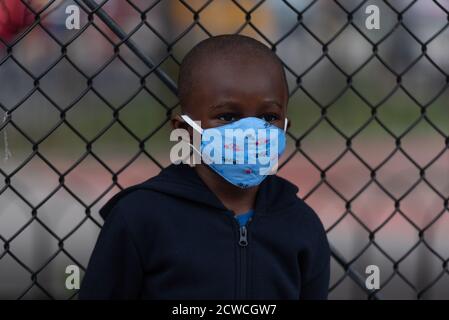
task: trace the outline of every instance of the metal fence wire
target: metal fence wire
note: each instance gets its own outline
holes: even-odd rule
[[[331,239],[333,268],[341,271],[332,273],[330,293],[336,290],[348,281],[360,289],[357,298],[382,299],[383,288],[398,280],[411,291],[414,298],[425,298],[429,290],[442,290],[438,298],[448,298],[448,254],[434,247],[434,243],[426,238],[427,233],[448,216],[448,190],[437,185],[427,176],[433,165],[446,156],[449,143],[448,133],[429,114],[429,110],[447,91],[449,80],[448,70],[428,54],[428,48],[437,39],[443,36],[449,24],[448,6],[437,0],[401,1],[401,9],[396,1],[332,1],[333,8],[344,20],[329,38],[325,39],[313,29],[305,18],[321,1],[308,1],[298,6],[298,1],[281,0],[277,3],[294,16],[294,23],[279,37],[272,39],[253,21],[256,14],[266,6],[268,1],[252,1],[250,5],[237,0],[227,1],[241,12],[242,20],[235,33],[249,29],[276,52],[281,46],[294,40],[296,30],[301,30],[320,50],[301,72],[291,66],[291,61],[283,61],[289,80],[291,97],[300,93],[307,98],[319,114],[301,133],[287,132],[292,146],[280,169],[280,173],[300,156],[318,173],[319,177],[303,197],[307,202],[324,185],[343,203],[343,210],[337,219],[327,226],[328,234],[350,218],[366,235],[360,248],[350,257],[342,253],[346,248]],[[174,97],[177,90],[176,82],[162,66],[169,60],[176,70],[181,60],[172,53],[175,47],[187,37],[192,29],[201,30],[206,37],[214,35],[202,21],[209,8],[217,1],[177,1],[190,15],[190,24],[176,36],[168,40],[163,32],[158,31],[148,17],[163,1],[144,2],[129,0],[122,0],[140,16],[140,23],[126,31],[105,8],[109,1],[79,0],[71,1],[88,17],[79,30],[73,30],[71,38],[63,43],[42,20],[60,1],[48,1],[37,9],[32,1],[20,0],[29,12],[31,22],[10,41],[0,38],[0,45],[4,50],[4,55],[0,56],[0,75],[4,65],[11,64],[32,81],[31,87],[15,103],[7,103],[0,97],[0,108],[4,114],[0,127],[6,158],[14,159],[14,149],[6,133],[17,132],[32,151],[9,171],[2,163],[0,173],[5,183],[0,186],[0,199],[10,193],[26,214],[26,220],[18,226],[0,230],[0,266],[7,260],[22,271],[21,278],[26,280],[20,290],[2,291],[2,296],[9,298],[26,298],[34,295],[50,298],[76,298],[77,290],[59,294],[45,286],[46,277],[41,274],[59,257],[65,256],[69,262],[85,270],[87,264],[77,259],[77,250],[67,245],[68,240],[89,221],[101,228],[101,220],[93,216],[99,204],[124,187],[119,178],[140,156],[144,156],[160,168],[165,167],[146,145],[150,139],[165,127],[178,104],[169,102],[160,95],[158,88],[152,88],[148,80],[155,76]],[[94,73],[86,73],[72,57],[68,47],[91,28],[111,45],[112,51]],[[108,187],[92,201],[85,201],[65,180],[88,157],[93,158],[109,175]],[[143,90],[163,109],[163,119],[146,136],[137,135],[132,126],[120,117],[133,99]],[[60,189],[66,191],[78,205],[84,217],[62,234],[55,232],[50,224],[40,217],[42,209]],[[37,27],[61,49],[53,62],[42,67],[38,73],[31,69],[18,57],[21,42]],[[117,63],[140,79],[133,91],[121,104],[115,104],[96,87],[96,80],[111,63]],[[89,136],[72,123],[67,114],[87,95],[94,95],[107,107],[112,118],[98,132]],[[58,120],[39,138],[30,135],[24,126],[16,120],[16,116],[34,93],[39,93],[51,107]],[[57,176],[58,183],[37,202],[29,199],[28,194],[15,184],[17,177],[30,161],[37,158]],[[69,103],[61,103],[53,99],[41,82],[63,61],[72,66],[80,75],[78,81],[86,86]],[[139,148],[121,167],[115,168],[94,150],[96,142],[117,124]],[[63,125],[81,141],[85,149],[64,171],[42,152],[41,147]],[[30,266],[25,258],[15,252],[15,243],[31,223],[38,223],[58,247],[36,265]],[[319,126],[325,124],[345,142],[332,162],[324,166],[304,148],[304,144]],[[375,123],[395,146],[375,166],[357,151],[353,143],[363,131]],[[354,70],[348,72],[332,54],[331,47],[339,42],[343,33],[350,28],[358,40],[371,48],[369,54]],[[392,205],[392,209],[377,227],[370,226],[354,211],[353,204],[367,193],[374,185]],[[329,172],[350,155],[370,174],[350,197],[329,180]],[[363,106],[352,106],[367,109],[368,117],[350,134],[334,122],[330,114],[340,98],[349,93],[355,95]],[[431,3],[445,18],[444,23],[424,41],[403,18],[417,5],[423,2]],[[372,102],[367,93],[357,87],[357,75],[365,70],[373,60],[383,66],[393,81],[388,91],[378,102]],[[405,78],[421,61],[426,61],[442,80],[442,85],[424,102],[403,83]],[[398,154],[407,160],[418,177],[399,194],[392,192],[377,175]],[[390,99],[400,92],[420,114],[399,133],[392,129],[379,115]],[[418,54],[404,64],[401,72],[389,64],[381,53],[382,44],[390,40],[398,30],[407,34],[410,43],[418,47]],[[325,60],[339,75],[340,89],[326,103],[303,82]],[[425,225],[418,223],[416,216],[411,217],[402,205],[406,198],[424,184],[441,207]],[[442,140],[439,150],[422,163],[404,147],[404,142],[412,131],[424,123],[432,132],[432,136]],[[415,241],[397,256],[386,250],[379,234],[399,215],[416,236]],[[371,3],[380,4],[395,17],[382,36],[374,40],[355,19]],[[380,288],[371,290],[366,287],[364,268],[357,267],[357,263],[369,248],[375,248],[390,269],[382,275]],[[404,261],[420,250],[427,250],[427,257],[417,259],[417,265],[430,255],[436,262],[430,275],[424,282],[419,280],[422,275],[413,276],[403,269]],[[132,37],[142,29],[150,30],[165,49],[161,59],[152,59]],[[126,49],[147,68],[144,73],[129,62],[123,53]],[[6,225],[1,213],[6,207],[5,202],[0,202],[0,224]],[[13,274],[16,270],[0,268],[3,274]],[[326,23],[325,19],[315,13],[311,17]],[[33,247],[31,238],[29,255],[41,244]],[[302,108],[292,102],[289,109]],[[4,0],[0,10],[6,10]],[[60,279],[65,274],[58,271]]]

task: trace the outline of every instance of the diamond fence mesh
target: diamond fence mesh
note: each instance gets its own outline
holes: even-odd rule
[[[1,162],[0,211],[0,298],[75,298],[78,291],[65,289],[66,265],[77,265],[84,271],[102,223],[97,211],[113,194],[127,186],[146,179],[168,164],[169,119],[178,108],[175,79],[180,62],[185,53],[201,39],[222,33],[240,33],[256,37],[277,52],[284,64],[290,88],[288,152],[278,173],[300,186],[300,195],[317,211],[326,227],[332,248],[332,270],[330,298],[378,299],[383,298],[426,299],[449,298],[449,238],[446,231],[449,226],[448,200],[449,188],[449,59],[449,2],[436,0],[406,1],[212,1],[75,0],[65,1],[0,0],[0,109],[3,115],[0,127],[4,157]],[[368,290],[365,285],[367,265],[377,265],[382,273],[379,290]],[[377,5],[380,13],[380,30],[368,30],[365,25],[368,5]],[[70,30],[65,27],[67,6],[79,7],[81,20],[79,29]]]

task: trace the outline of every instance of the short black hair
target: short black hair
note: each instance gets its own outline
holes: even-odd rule
[[[270,60],[279,65],[288,95],[288,87],[285,72],[282,61],[270,48],[253,38],[247,36],[231,34],[233,35],[221,35],[208,38],[200,42],[189,51],[182,61],[179,71],[178,82],[178,96],[182,107],[187,100],[192,88],[192,84],[195,78],[195,73],[198,68],[198,65],[218,55],[226,57],[258,57]]]

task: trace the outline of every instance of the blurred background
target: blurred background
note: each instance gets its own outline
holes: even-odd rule
[[[383,299],[449,299],[449,218],[448,205],[449,183],[449,38],[448,21],[449,0],[392,1],[218,0],[165,0],[161,1],[139,0],[79,1],[0,0],[0,299],[76,298],[76,292],[65,289],[65,267],[73,263],[85,269],[103,221],[97,212],[107,200],[122,188],[144,181],[169,164],[169,116],[180,109],[171,82],[160,78],[176,80],[180,60],[195,44],[211,35],[238,33],[254,37],[275,50],[285,65],[291,95],[288,113],[292,125],[289,131],[288,148],[279,174],[299,186],[299,194],[318,214],[326,227],[333,250],[330,299],[366,299],[372,296],[364,286],[367,265],[379,265],[381,288],[376,294]],[[380,30],[368,30],[365,25],[367,5],[377,5],[380,13]],[[80,29],[67,30],[65,8],[76,4],[80,9]],[[88,5],[102,2],[101,8],[92,15]]]

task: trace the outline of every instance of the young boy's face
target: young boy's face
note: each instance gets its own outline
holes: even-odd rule
[[[195,72],[195,80],[187,103],[183,107],[183,112],[196,121],[201,121],[201,127],[206,128],[216,127],[247,117],[256,117],[261,118],[283,129],[288,99],[288,94],[281,68],[278,64],[267,58],[249,57],[245,58],[222,59],[216,58],[212,61],[205,61]]]

